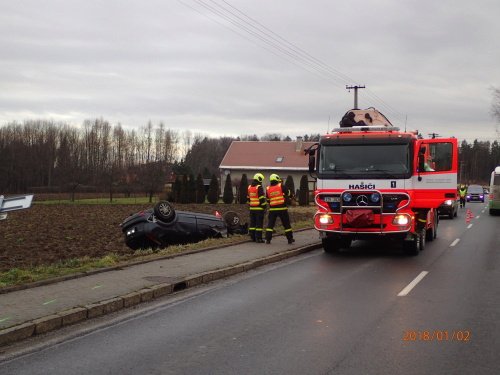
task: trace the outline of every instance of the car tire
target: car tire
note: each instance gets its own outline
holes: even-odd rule
[[[454,215],[452,216],[457,217],[458,215],[458,206],[457,208],[454,212]]]
[[[449,213],[448,218],[451,220],[453,220],[455,216],[454,213],[453,208],[452,211]]]
[[[165,223],[169,223],[173,221],[175,217],[175,210],[170,202],[166,201],[160,201],[154,205],[154,213],[156,218],[161,221]]]
[[[227,212],[223,214],[223,219],[225,223],[228,228],[230,233],[239,228],[240,228],[241,224],[241,220],[239,216],[236,212],[232,211]]]

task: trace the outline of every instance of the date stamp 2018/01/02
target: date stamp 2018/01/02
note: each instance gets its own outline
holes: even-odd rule
[[[402,341],[452,341],[469,342],[471,338],[471,332],[467,330],[404,330]]]

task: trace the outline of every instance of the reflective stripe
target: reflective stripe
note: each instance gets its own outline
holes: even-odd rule
[[[280,205],[284,205],[285,203],[285,199],[281,186],[281,182],[280,184],[268,186],[267,189],[267,195],[269,199],[269,203],[270,207],[278,206]]]
[[[272,207],[268,210],[273,211],[287,210],[287,207]]]
[[[248,187],[249,205],[251,207],[258,207],[260,204],[258,193],[258,189],[260,185],[256,185],[256,186],[249,185]]]

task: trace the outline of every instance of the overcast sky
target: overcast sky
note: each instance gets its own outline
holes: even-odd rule
[[[492,87],[500,88],[500,1],[496,0],[306,0],[165,0],[161,1],[21,0],[0,0],[0,126],[12,121],[21,122],[28,119],[49,119],[79,125],[86,119],[101,118],[137,130],[150,120],[155,124],[162,121],[167,128],[212,136],[278,133],[293,136],[325,132],[337,125],[343,114],[353,106],[353,93],[346,90],[345,85],[366,85],[359,92],[359,108],[377,107],[397,126],[417,129],[423,133],[436,132],[446,137],[495,139],[495,121],[491,118]]]

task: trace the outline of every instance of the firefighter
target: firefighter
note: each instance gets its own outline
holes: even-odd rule
[[[260,173],[255,173],[252,183],[248,187],[248,193],[247,198],[249,206],[250,216],[249,234],[252,241],[259,243],[263,243],[264,242],[262,234],[265,210],[267,206],[267,202],[262,185],[264,179],[264,175]]]
[[[467,189],[465,185],[463,184],[462,184],[459,189],[460,205],[461,208],[463,208],[465,207],[466,199],[466,195]]]
[[[276,220],[279,217],[285,229],[285,234],[289,244],[295,242],[290,222],[286,201],[291,195],[289,190],[283,187],[281,178],[276,174],[271,174],[270,179],[270,186],[267,187],[266,194],[269,205],[269,209],[268,222],[266,230],[266,244],[270,244]]]

